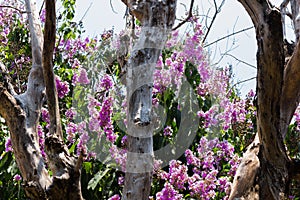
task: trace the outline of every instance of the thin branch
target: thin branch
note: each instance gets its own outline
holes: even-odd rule
[[[110,4],[112,11],[116,14],[117,14],[119,13],[115,11],[112,4],[112,0],[110,0]]]
[[[194,0],[191,0],[191,2],[189,12],[187,17],[175,27],[172,29],[173,31],[179,28],[183,25],[190,20],[193,15],[192,12],[194,4]]]
[[[79,22],[82,22],[86,15],[90,9],[93,3],[92,1],[89,6],[86,10],[84,14],[80,20]]]
[[[43,1],[39,11],[39,14],[40,16],[43,9],[45,2],[46,1]]]
[[[251,77],[251,78],[240,81],[236,82],[238,83],[233,84],[231,88],[233,88],[238,85],[242,83],[244,83],[255,79],[258,77]]]
[[[239,62],[244,64],[252,68],[257,69],[257,67],[240,59],[239,59],[233,55],[228,53],[227,53],[223,55],[227,55],[233,58]]]
[[[218,14],[221,10],[221,9],[225,2],[225,0],[222,1],[219,7],[217,5],[216,0],[214,0],[215,12],[211,22],[209,26],[203,39],[203,44],[206,40],[208,35],[211,30],[212,26],[213,25]]]
[[[220,38],[208,44],[204,45],[204,49],[205,48],[214,44],[222,40],[235,35],[249,30],[254,28],[254,26],[252,26],[238,31],[236,32],[234,32],[230,34]]]
[[[47,102],[49,111],[50,119],[50,135],[58,134],[56,135],[63,140],[62,131],[60,120],[57,91],[56,90],[55,80],[53,68],[53,54],[55,45],[56,31],[56,18],[55,1],[51,0],[46,0],[46,13],[45,30],[44,37],[43,56],[42,61],[43,59],[43,71],[44,79],[46,87]]]
[[[23,11],[15,7],[7,5],[8,6],[1,5],[0,8],[10,8],[15,10],[22,14],[27,13],[29,13],[27,11]]]

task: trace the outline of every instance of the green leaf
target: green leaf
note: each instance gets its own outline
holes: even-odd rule
[[[90,189],[94,190],[99,182],[110,170],[108,167],[105,171],[101,171],[97,172],[97,174],[89,181],[88,185],[88,189]]]
[[[83,168],[85,169],[86,173],[92,173],[92,162],[83,162]]]
[[[70,155],[71,154],[74,153],[76,145],[78,144],[78,141],[77,141],[74,143],[73,144],[69,150]]]

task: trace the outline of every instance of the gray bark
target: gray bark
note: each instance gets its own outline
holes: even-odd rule
[[[129,8],[133,14],[142,24],[142,28],[140,36],[132,51],[128,64],[126,84],[127,88],[127,102],[128,114],[127,118],[128,136],[128,148],[126,168],[125,182],[122,199],[125,200],[145,200],[149,198],[151,183],[151,179],[153,167],[153,139],[152,141],[153,127],[151,117],[152,97],[153,73],[156,63],[167,38],[167,34],[171,29],[174,23],[176,7],[176,0],[169,0],[157,1],[153,0],[137,1],[130,1],[122,0]]]
[[[36,8],[36,2],[33,0],[25,0],[31,37],[32,55],[32,68],[29,74],[27,88],[26,92],[20,95],[12,96],[2,83],[0,83],[0,114],[6,121],[9,128],[16,161],[21,172],[24,182],[24,188],[27,196],[31,199],[51,199],[55,200],[64,199],[82,199],[80,183],[80,171],[82,160],[82,156],[78,159],[69,155],[68,149],[63,142],[60,121],[56,89],[55,85],[52,60],[55,41],[55,2],[52,0],[46,0],[46,12],[45,37],[43,38],[40,22]],[[47,95],[47,99],[51,121],[50,126],[50,136],[46,138],[45,144],[50,168],[53,174],[51,179],[45,166],[45,162],[41,154],[37,134],[37,127],[42,106],[45,99],[45,88]],[[1,66],[1,69],[5,67]]]

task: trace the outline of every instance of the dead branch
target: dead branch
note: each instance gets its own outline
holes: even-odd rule
[[[23,11],[15,7],[7,5],[3,6],[5,5],[1,5],[0,8],[9,8],[13,9],[17,11],[21,14],[27,13],[29,12]]]
[[[190,20],[193,15],[192,11],[193,13],[194,0],[191,0],[191,2],[189,12],[187,17],[176,26],[172,29],[173,31],[178,29],[179,28],[183,25]]]
[[[217,4],[216,0],[214,0],[214,4],[215,12],[212,18],[212,20],[206,32],[204,37],[203,38],[202,42],[205,43],[206,40],[210,31],[211,31],[212,26],[214,23],[218,14],[220,13],[221,9],[225,2],[225,0],[223,0],[219,6]]]
[[[56,16],[55,1],[51,0],[46,0],[46,16],[44,36],[44,42],[42,59],[43,63],[43,75],[46,88],[47,101],[50,118],[50,135],[56,134],[62,141],[63,139],[60,118],[58,102],[58,98],[56,89],[54,73],[53,68],[53,54],[55,45],[56,33]]]
[[[223,54],[229,56],[233,58],[239,62],[244,64],[252,68],[257,69],[257,67],[240,59],[231,54],[227,53],[225,54]]]
[[[253,26],[246,28],[232,33],[222,37],[208,44],[205,44],[204,47],[205,48],[214,44],[230,37],[243,32],[250,30],[254,28],[254,26]]]
[[[300,98],[300,67],[299,69],[300,61],[300,42],[299,40],[292,56],[286,66],[284,72],[284,79],[282,91],[281,106],[281,119],[282,127],[284,127],[282,131],[283,137],[284,137],[287,131],[288,125],[290,122],[296,109],[299,104]]]

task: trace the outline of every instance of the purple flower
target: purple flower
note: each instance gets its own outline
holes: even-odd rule
[[[178,189],[185,189],[185,186],[184,186],[188,179],[188,175],[187,173],[188,169],[187,166],[183,165],[182,165],[181,161],[173,160],[169,162],[169,179],[170,183]]]
[[[84,134],[81,134],[79,142],[77,145],[77,155],[80,155],[82,153],[83,155],[87,155],[87,148],[86,144],[88,141],[89,137],[87,133],[82,133]]]
[[[179,192],[174,189],[174,188],[170,183],[166,182],[163,189],[161,190],[163,191],[158,192],[156,195],[156,199],[159,200],[181,200],[183,197]]]
[[[22,180],[22,177],[18,174],[16,174],[13,178],[13,180],[17,182]]]
[[[113,84],[111,77],[108,75],[104,75],[100,81],[100,85],[101,89],[99,90],[104,90],[106,91],[112,88]]]
[[[163,133],[164,131],[164,136],[172,136],[173,132],[172,128],[169,126],[167,126],[165,127]]]
[[[10,138],[7,138],[5,145],[5,152],[10,152],[11,151],[12,153],[13,150],[11,140]]]
[[[69,91],[69,86],[68,82],[64,81],[63,83],[61,80],[57,75],[55,78],[57,91],[59,99],[60,98],[62,98],[68,94],[70,90]]]
[[[78,130],[78,127],[75,123],[71,122],[67,124],[66,130],[67,136],[68,134],[67,138],[69,142],[74,143],[74,139],[76,134]]]
[[[123,186],[125,179],[125,177],[124,176],[120,176],[118,179],[118,184],[121,186]]]
[[[88,78],[86,70],[83,68],[81,68],[79,74],[79,76],[77,81],[82,84],[85,85],[90,83],[90,82]]]
[[[45,23],[46,17],[46,9],[42,9],[41,16],[40,14],[40,19],[42,23]]]
[[[37,130],[38,135],[40,150],[42,155],[45,160],[47,159],[47,156],[45,152],[45,146],[44,133],[41,125],[38,125],[38,132]]]
[[[107,200],[120,200],[121,199],[119,195],[117,194],[115,195],[114,195]]]
[[[74,109],[75,108],[72,108],[68,109],[65,113],[66,117],[70,120],[74,120],[73,119],[77,113]]]

